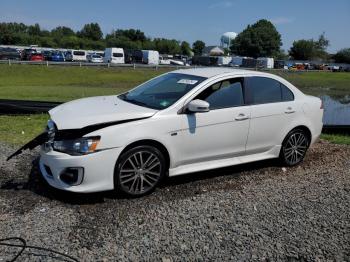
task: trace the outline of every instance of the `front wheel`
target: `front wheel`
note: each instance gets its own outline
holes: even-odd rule
[[[290,132],[286,137],[282,144],[282,146],[280,154],[280,158],[285,165],[290,166],[294,166],[298,164],[303,161],[304,158],[307,150],[310,144],[310,139],[309,137],[304,130],[299,129],[295,129]]]
[[[116,166],[115,179],[115,186],[117,190],[134,197],[141,196],[152,192],[164,176],[166,169],[166,162],[162,153],[156,148],[152,146],[144,145],[146,146],[138,146],[131,149],[122,154]]]

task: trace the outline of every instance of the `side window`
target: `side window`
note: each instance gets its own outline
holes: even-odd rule
[[[261,104],[268,103],[281,102],[282,100],[281,84],[277,81],[276,80],[265,77],[249,77],[248,80],[248,84],[246,87],[247,102],[250,104]]]
[[[291,90],[287,87],[285,85],[281,84],[282,97],[282,101],[293,101],[294,99],[294,95]]]
[[[225,80],[217,83],[207,88],[194,99],[199,99],[207,101],[210,105],[210,110],[216,109],[233,107],[240,106],[244,104],[242,87],[242,79],[238,78],[234,78],[236,79]]]

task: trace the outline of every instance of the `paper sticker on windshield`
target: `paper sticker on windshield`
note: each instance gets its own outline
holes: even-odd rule
[[[193,85],[197,83],[199,81],[197,80],[186,79],[182,79],[180,80],[176,83],[182,84],[186,84]]]

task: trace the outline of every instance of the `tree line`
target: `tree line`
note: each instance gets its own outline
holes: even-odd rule
[[[87,49],[102,50],[107,47],[119,47],[127,49],[143,49],[156,50],[164,54],[200,55],[205,47],[205,43],[200,40],[195,41],[192,45],[185,41],[178,41],[174,39],[158,38],[151,38],[146,36],[145,33],[137,29],[117,29],[104,36],[102,31],[98,23],[93,23],[85,24],[80,31],[75,31],[68,27],[64,26],[59,26],[49,31],[41,28],[39,24],[30,25],[26,25],[22,23],[0,23],[0,44],[13,45],[31,45],[35,44],[40,46],[56,48],[79,49]],[[248,25],[232,42],[230,48],[224,52],[242,56],[257,57],[273,57],[277,59],[316,60],[328,60],[332,59],[340,63],[350,63],[350,48],[341,50],[333,55],[328,54],[326,50],[330,43],[323,32],[317,40],[311,39],[303,39],[294,41],[288,53],[281,49],[282,43],[280,34],[272,23],[264,18],[252,25]]]
[[[93,23],[85,24],[81,30],[77,31],[65,26],[59,26],[49,31],[41,28],[39,24],[30,25],[26,25],[22,23],[0,23],[0,44],[9,45],[36,45],[53,48],[80,49],[85,49],[102,50],[108,47],[119,47],[129,49],[144,49],[157,50],[161,53],[168,54],[174,54],[191,55],[192,49],[189,43],[185,41],[180,42],[174,39],[156,38],[152,39],[146,36],[145,33],[139,30],[131,29],[121,30],[123,29],[117,29],[104,36],[102,31],[98,23]]]

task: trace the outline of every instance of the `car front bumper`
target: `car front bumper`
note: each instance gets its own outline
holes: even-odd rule
[[[114,189],[114,171],[116,162],[122,149],[120,148],[109,149],[103,150],[90,154],[78,156],[73,156],[52,150],[48,152],[41,150],[40,155],[39,167],[42,174],[46,181],[52,186],[59,189],[74,192],[86,193],[104,191],[110,190]],[[60,179],[60,174],[67,168],[73,168],[76,167],[82,167],[84,171],[83,178],[79,185],[71,185],[67,184]]]

